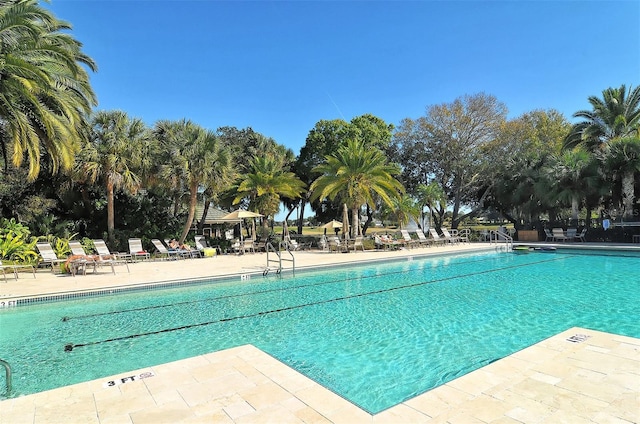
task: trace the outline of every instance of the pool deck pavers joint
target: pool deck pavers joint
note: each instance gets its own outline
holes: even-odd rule
[[[251,345],[247,345],[146,368],[0,402],[0,424],[78,423],[125,424],[168,423],[536,423],[640,423],[640,339],[580,328],[571,328],[556,335],[377,414],[370,414]],[[63,291],[87,285],[92,276],[80,277],[49,277],[47,291]],[[18,285],[29,278],[0,286],[0,296],[12,290],[20,296],[38,294],[33,284]],[[152,281],[160,275],[167,277],[167,265],[151,264],[137,265],[139,273]],[[227,264],[220,264],[225,258],[201,260],[223,273],[246,258],[230,258]],[[366,253],[360,256],[323,254],[307,262],[349,260],[370,258]],[[199,266],[186,273],[184,269],[190,261],[182,261],[182,268],[175,275],[199,278],[197,270],[211,275],[211,271]],[[96,289],[114,282],[107,277],[96,275],[93,279]],[[142,282],[131,272],[120,283]],[[411,256],[419,252],[410,251],[383,257]],[[38,275],[41,292],[45,289],[42,276]],[[424,249],[440,253],[443,249]],[[146,378],[130,379],[143,374]]]

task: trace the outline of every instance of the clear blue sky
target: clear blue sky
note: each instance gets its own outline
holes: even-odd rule
[[[98,97],[100,110],[120,109],[152,126],[158,119],[190,119],[212,131],[221,126],[250,127],[299,153],[308,133],[319,119],[349,119],[369,112],[396,126],[405,117],[416,118],[423,115],[428,105],[450,102],[462,95],[483,92],[494,95],[508,106],[510,118],[535,109],[556,108],[568,118],[577,110],[589,108],[588,95],[600,95],[604,88],[640,84],[640,1],[634,1],[260,1],[177,1],[54,0],[44,5],[73,26],[72,35],[84,45],[83,50],[98,63],[99,70],[90,79]]]

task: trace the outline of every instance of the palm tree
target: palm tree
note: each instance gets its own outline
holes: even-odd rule
[[[616,138],[631,136],[640,136],[640,85],[634,89],[630,88],[627,96],[627,90],[624,84],[619,88],[609,88],[603,91],[603,99],[591,95],[588,100],[592,106],[593,111],[581,110],[572,115],[577,118],[583,118],[584,121],[574,125],[570,133],[565,140],[563,149],[570,149],[584,143],[589,151],[595,151],[601,148],[605,143]]]
[[[578,218],[578,214],[581,202],[588,192],[588,189],[598,180],[597,165],[592,154],[581,148],[577,148],[570,151],[566,151],[556,159],[554,164],[549,168],[551,180],[555,182],[552,191],[552,197],[563,202],[571,204],[571,217],[572,221],[577,222]]]
[[[72,28],[68,23],[58,20],[48,11],[39,6],[37,0],[5,0],[0,3],[0,96],[0,145],[6,170],[10,153],[14,166],[21,166],[26,155],[29,167],[28,178],[33,181],[40,171],[41,145],[46,149],[54,172],[61,168],[67,170],[72,169],[75,154],[80,150],[83,135],[88,128],[86,118],[96,104],[95,96],[90,86],[88,74],[83,65],[95,72],[96,66],[92,59],[81,52],[81,44],[62,31]]]
[[[388,210],[386,215],[393,218],[398,224],[401,230],[412,219],[417,221],[421,214],[420,207],[412,197],[406,194],[402,194],[391,198],[392,202],[392,206],[387,206]]]
[[[262,221],[263,231],[267,231],[268,225],[268,218],[276,214],[279,210],[281,197],[292,199],[300,198],[305,191],[306,184],[293,173],[287,170],[282,160],[271,154],[255,157],[249,164],[249,172],[240,179],[235,189],[236,195],[232,204],[237,204],[244,200],[248,199],[250,209],[257,211],[264,216]]]
[[[634,214],[633,206],[635,202],[635,188],[634,186],[635,176],[640,170],[640,137],[629,137],[614,140],[608,143],[605,152],[604,161],[605,173],[613,176],[614,180],[619,180],[621,184],[622,199],[625,218],[631,218]]]
[[[430,224],[433,220],[434,210],[438,212],[439,216],[443,216],[446,204],[447,197],[444,191],[438,182],[434,180],[427,185],[421,183],[416,189],[419,206],[422,217],[422,227],[424,230],[424,207],[429,208],[430,218]],[[436,228],[439,229],[441,222],[441,218],[437,223]]]
[[[142,153],[150,134],[141,119],[131,119],[123,111],[100,111],[93,116],[91,140],[83,148],[79,156],[77,175],[82,175],[87,182],[93,183],[101,179],[107,191],[107,228],[109,241],[114,242],[115,219],[114,204],[114,192],[121,189],[135,193],[141,185],[141,179],[136,170],[142,166],[142,160],[148,156]]]
[[[312,171],[322,174],[311,185],[310,190],[312,191],[311,200],[327,198],[331,200],[340,199],[352,212],[352,236],[357,236],[360,232],[358,217],[359,209],[365,204],[375,208],[375,198],[379,197],[384,203],[391,207],[393,203],[392,199],[404,192],[404,186],[393,176],[401,174],[398,166],[387,164],[387,158],[381,150],[373,147],[366,148],[361,141],[348,140],[345,145],[341,146],[335,155],[326,156],[325,162],[315,167]]]
[[[189,194],[188,207],[188,215],[179,242],[184,243],[195,217],[198,190],[211,188],[224,189],[233,176],[234,169],[231,163],[229,151],[223,147],[215,133],[199,126],[188,120],[184,119],[178,122],[164,121],[159,121],[154,128],[154,133],[161,146],[161,150],[172,159],[162,168],[161,173],[167,177],[171,184],[184,184]]]

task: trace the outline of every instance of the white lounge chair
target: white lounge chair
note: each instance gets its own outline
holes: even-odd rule
[[[575,235],[575,239],[581,241],[581,242],[585,242],[585,237],[587,230],[586,226],[585,228],[582,229],[581,232]]]
[[[401,230],[401,236],[402,234],[404,240],[404,244],[412,248],[419,244],[419,241],[417,240],[412,239],[408,231],[406,230]]]
[[[41,263],[51,266],[52,272],[55,273],[56,268],[60,268],[56,265],[66,262],[66,258],[58,258],[50,244],[47,242],[37,242],[36,245],[41,257]]]
[[[130,238],[128,241],[129,248],[129,252],[133,260],[137,260],[139,258],[146,259],[150,259],[150,253],[143,248],[141,239],[137,238]]]
[[[434,243],[438,243],[443,245],[443,244],[447,242],[447,240],[446,240],[441,237],[440,236],[435,229],[436,228],[429,228],[429,232],[432,238]]]
[[[359,247],[364,253],[364,237],[362,236],[356,236],[354,240],[351,242],[351,246],[350,247],[352,248],[355,253]]]
[[[544,230],[545,234],[545,241],[555,241],[555,239],[553,234],[550,229],[545,228]]]
[[[553,228],[552,231],[554,241],[565,241],[568,239],[564,232],[565,231],[561,228]]]
[[[69,248],[71,249],[71,253],[75,256],[84,256],[84,258],[78,258],[77,260],[85,261],[84,267],[83,271],[86,272],[86,267],[89,265],[93,266],[94,273],[96,269],[96,266],[100,266],[109,265],[111,268],[111,272],[115,275],[116,271],[114,267],[113,268],[114,263],[111,259],[103,260],[99,252],[97,255],[88,255],[84,249],[79,241],[75,241],[71,240],[73,241],[69,241]],[[129,270],[129,266],[127,264],[127,270]],[[94,244],[95,247],[95,241]]]
[[[3,275],[5,283],[7,282],[6,271],[10,269],[14,276],[15,281],[16,280],[18,279],[18,270],[21,269],[25,269],[29,268],[32,272],[35,279],[36,275],[35,274],[35,269],[32,265],[28,264],[15,264],[5,265],[0,263],[0,270],[2,270]]]
[[[242,252],[245,253],[249,252],[254,253],[255,253],[254,240],[252,239],[245,239],[242,244]]]
[[[329,251],[342,252],[346,251],[345,248],[346,247],[340,240],[337,236],[333,236],[328,238]]]
[[[173,251],[177,251],[184,258],[194,258],[198,257],[201,258],[202,254],[199,249],[192,249],[188,244],[184,244],[178,249],[172,247],[170,240],[164,239],[165,244],[170,252]]]
[[[418,238],[418,243],[422,246],[430,247],[432,243],[425,235],[421,229],[417,229],[415,232]]]
[[[399,243],[399,242],[391,238],[387,235],[380,236],[375,234],[374,241],[376,247],[386,250],[392,249],[395,250],[399,248],[403,243]]]
[[[449,232],[447,228],[442,227],[441,230],[443,234],[443,237],[447,242],[456,244],[459,243],[460,239],[460,238],[456,236],[452,236]]]
[[[111,265],[113,273],[115,274],[114,265],[125,265],[127,269],[127,272],[130,272],[127,261],[131,259],[131,255],[127,254],[112,254],[103,239],[94,239],[93,243],[99,257],[99,264]]]
[[[170,250],[158,239],[152,239],[151,241],[154,246],[161,256],[161,258],[168,259],[175,259],[184,258],[184,257],[179,250]]]

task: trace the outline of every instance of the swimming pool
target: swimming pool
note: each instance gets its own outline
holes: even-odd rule
[[[637,273],[638,256],[597,256],[560,251],[553,253],[504,253],[470,254],[372,264],[322,271],[297,272],[295,276],[258,278],[176,288],[30,305],[0,311],[0,357],[11,363],[14,372],[12,397],[249,343],[265,351],[373,414],[453,379],[568,328],[578,326],[640,338],[636,307],[640,294]]]

